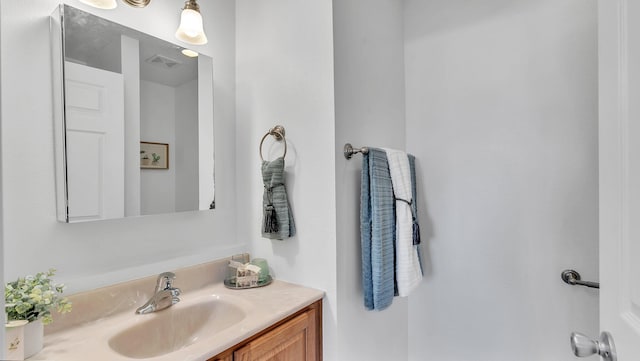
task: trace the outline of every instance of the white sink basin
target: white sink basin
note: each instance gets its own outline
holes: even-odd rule
[[[109,339],[108,344],[112,350],[124,356],[139,359],[149,358],[170,353],[191,345],[200,338],[210,336],[239,322],[246,317],[246,311],[232,303],[233,299],[221,299],[217,297],[206,297],[198,301],[187,305],[179,303],[166,309],[147,315],[131,315],[131,317],[145,318],[137,323],[119,332]]]

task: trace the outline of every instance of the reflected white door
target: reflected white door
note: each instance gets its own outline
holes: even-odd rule
[[[636,0],[599,0],[599,53],[600,127],[599,131],[600,179],[600,329],[612,333],[619,361],[629,361],[640,360],[640,20],[640,2]]]
[[[73,222],[124,217],[124,91],[122,75],[65,61],[66,156],[67,168],[68,210],[69,222]]]

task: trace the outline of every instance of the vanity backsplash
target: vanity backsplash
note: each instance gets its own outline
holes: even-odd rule
[[[45,334],[51,334],[75,326],[93,321],[122,312],[128,312],[143,304],[154,292],[157,275],[151,276],[75,294],[68,296],[69,300],[73,303],[73,312],[64,314],[53,313],[54,322],[45,327]],[[224,282],[230,258],[224,258],[209,262],[172,271],[176,274],[175,285],[185,293],[202,288],[211,284]]]

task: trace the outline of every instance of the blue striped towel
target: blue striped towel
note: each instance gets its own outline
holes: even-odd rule
[[[365,307],[370,310],[382,310],[391,305],[395,292],[395,252],[394,248],[395,232],[395,203],[391,178],[386,154],[384,150],[369,148],[369,152],[363,156],[361,191],[361,234],[363,287]]]

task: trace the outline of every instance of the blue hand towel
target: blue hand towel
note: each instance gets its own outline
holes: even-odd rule
[[[363,156],[361,191],[361,234],[363,287],[365,307],[370,310],[382,310],[391,305],[395,292],[395,252],[394,248],[395,234],[395,203],[391,178],[387,158],[385,151],[369,147],[369,152]]]
[[[282,240],[294,236],[296,231],[293,217],[289,203],[286,189],[284,181],[285,181],[285,162],[283,156],[271,161],[263,161],[261,167],[264,186],[263,201],[263,215],[262,236],[266,238]]]

